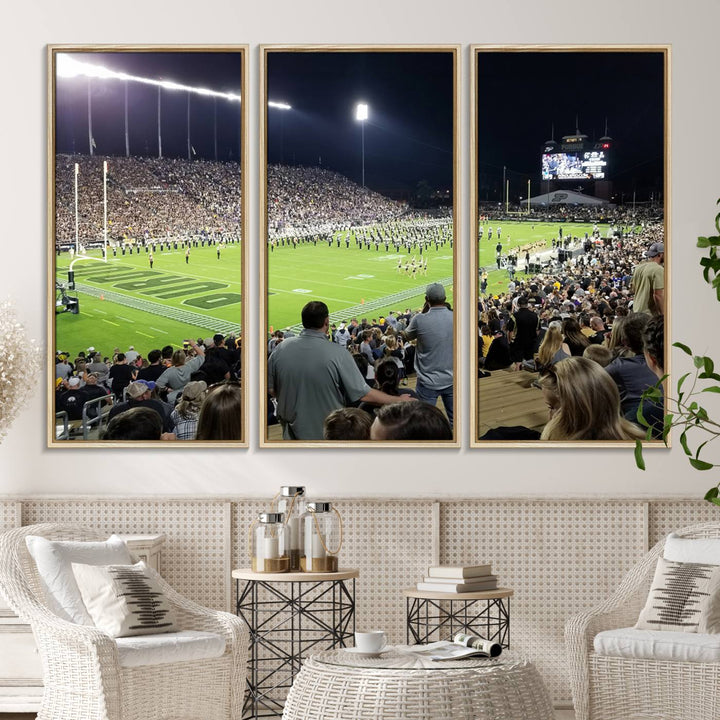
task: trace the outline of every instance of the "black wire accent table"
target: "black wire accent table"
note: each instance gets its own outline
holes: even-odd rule
[[[237,599],[236,612],[248,625],[251,641],[246,693],[242,718],[261,718],[281,716],[288,691],[300,670],[302,661],[313,651],[353,646],[355,626],[355,581],[359,576],[359,569],[348,569],[333,573],[258,573],[248,569],[233,570],[232,577],[236,579]]]
[[[419,591],[415,589],[405,590],[407,627],[406,632],[406,643],[411,644],[421,644],[433,642],[437,640],[450,640],[458,632],[478,635],[488,640],[496,641],[504,648],[510,648],[510,599],[515,592],[505,587],[490,591],[463,593]]]

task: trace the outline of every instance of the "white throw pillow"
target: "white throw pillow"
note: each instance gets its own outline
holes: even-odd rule
[[[666,539],[663,553],[663,557],[668,560],[685,563],[695,563],[720,565],[720,538],[686,538],[670,533]]]
[[[87,610],[97,628],[114,638],[177,632],[175,613],[155,577],[151,575],[146,564],[141,561],[134,565],[118,565],[100,566],[72,563],[72,569]]]
[[[635,626],[636,629],[692,633],[713,634],[720,632],[720,565],[693,563],[682,563],[659,558],[649,594],[645,605]]]
[[[72,562],[94,565],[132,564],[133,559],[124,541],[116,535],[112,535],[106,542],[52,541],[40,536],[26,536],[26,545],[37,567],[40,578],[50,609],[61,618],[81,625],[93,625],[92,620],[85,607],[71,567]]]

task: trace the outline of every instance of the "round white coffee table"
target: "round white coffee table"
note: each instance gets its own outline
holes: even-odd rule
[[[532,663],[526,659],[508,653],[495,660],[474,658],[455,661],[430,661],[412,656],[401,648],[392,648],[378,657],[363,657],[343,649],[324,651],[312,656],[306,660],[289,693],[282,716],[284,720],[517,720],[553,720],[554,715],[551,701],[540,675]]]

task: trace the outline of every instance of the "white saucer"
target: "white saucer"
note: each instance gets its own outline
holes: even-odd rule
[[[380,657],[384,653],[388,652],[391,648],[384,648],[377,652],[364,652],[355,647],[348,648],[342,648],[343,651],[362,657],[372,658],[375,657]]]

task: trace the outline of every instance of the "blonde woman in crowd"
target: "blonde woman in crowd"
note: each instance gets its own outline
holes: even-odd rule
[[[539,382],[549,410],[549,420],[541,434],[541,440],[565,441],[602,440],[632,440],[645,438],[645,432],[622,416],[620,410],[620,396],[616,385],[605,370],[595,362],[583,357],[571,357],[560,361],[546,371],[541,377]]]

